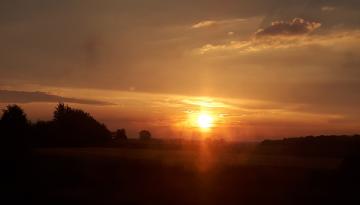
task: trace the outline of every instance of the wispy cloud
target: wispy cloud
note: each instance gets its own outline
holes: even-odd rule
[[[323,6],[322,8],[321,6],[321,11],[326,12],[330,12],[335,10],[336,8],[337,7],[329,6]]]
[[[212,21],[208,20],[206,21],[202,21],[193,25],[192,24],[192,28],[196,29],[201,28],[209,27],[214,25],[218,23],[216,21]]]
[[[227,104],[223,102],[217,101],[206,99],[184,99],[182,102],[186,104],[202,107],[207,108],[235,108],[235,106],[228,104]]]
[[[54,102],[75,103],[79,104],[98,105],[112,105],[112,103],[105,102],[96,100],[86,99],[74,98],[64,97],[43,92],[36,92],[20,91],[0,90],[0,102],[3,103],[23,103],[44,102]]]
[[[201,21],[191,26],[191,28],[196,29],[198,29],[210,27],[217,25],[225,25],[237,23],[241,22],[245,22],[246,20],[247,19],[236,18],[234,19],[216,20],[207,20]]]
[[[309,35],[299,36],[268,36],[265,38],[252,38],[248,40],[242,41],[233,41],[223,44],[219,44],[215,45],[211,44],[207,44],[199,48],[195,49],[195,54],[199,54],[201,55],[209,53],[220,52],[235,52],[240,54],[258,52],[267,50],[295,48],[310,46],[328,46],[340,43],[348,43],[352,41],[360,41],[360,31],[348,31],[346,32],[336,32],[325,34],[319,35],[315,35],[307,36]]]

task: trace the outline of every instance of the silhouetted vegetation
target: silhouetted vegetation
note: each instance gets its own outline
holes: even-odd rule
[[[126,130],[124,129],[119,129],[114,133],[113,134],[113,140],[127,140]]]
[[[143,130],[139,132],[139,139],[142,140],[150,140],[151,138],[151,133],[147,130]]]
[[[0,189],[0,204],[5,199],[20,199],[23,195],[19,192],[22,188],[25,173],[27,173],[28,159],[30,154],[29,143],[29,137],[30,124],[23,110],[18,105],[9,105],[3,111],[0,121],[0,169],[0,187],[3,189]]]
[[[312,156],[335,157],[337,156],[342,157],[357,154],[355,153],[360,153],[360,135],[347,136],[345,135],[338,136],[336,135],[327,136],[321,135],[323,136],[310,136],[294,138],[287,138],[280,140],[266,140],[261,143],[258,147],[257,151],[260,153],[274,155],[285,155],[308,156]]]
[[[3,149],[23,149],[26,144],[29,132],[30,124],[25,113],[19,106],[15,105],[8,105],[6,109],[4,109],[0,122],[0,129],[2,138],[1,143]]]
[[[56,132],[54,135],[55,143],[61,145],[94,145],[104,143],[112,138],[109,131],[105,125],[100,123],[93,118],[90,114],[78,109],[74,109],[67,106],[63,104],[59,104],[56,109],[54,113],[53,125]]]
[[[102,124],[95,120],[90,114],[78,109],[74,109],[66,105],[59,103],[56,108],[53,115],[53,119],[49,121],[40,121],[33,124],[28,120],[24,111],[18,105],[9,105],[3,112],[0,125],[1,135],[3,136],[2,145],[9,147],[17,146],[18,147],[31,145],[36,146],[80,146],[101,145],[111,141],[111,134],[104,124]]]

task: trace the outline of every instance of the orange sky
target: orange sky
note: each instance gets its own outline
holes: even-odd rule
[[[241,1],[229,0],[170,1],[166,0],[138,1],[122,0],[54,2],[37,0],[30,3],[26,1],[1,1],[0,6],[0,73],[0,107],[16,102],[24,108],[32,120],[49,119],[57,101],[63,101],[89,112],[111,129],[124,128],[134,137],[139,129],[150,129],[158,137],[191,137],[197,135],[198,130],[188,123],[189,115],[205,111],[214,116],[214,126],[211,131],[212,135],[233,140],[257,140],[267,138],[304,135],[360,133],[360,58],[359,54],[360,44],[360,3],[356,0],[309,1],[305,0],[290,1],[268,0]]]

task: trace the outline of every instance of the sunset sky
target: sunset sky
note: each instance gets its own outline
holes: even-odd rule
[[[0,107],[15,103],[21,105],[33,121],[50,119],[57,102],[65,102],[76,108],[84,109],[112,129],[125,128],[133,138],[140,129],[150,129],[154,136],[166,138],[193,137],[199,130],[193,120],[193,115],[207,113],[213,117],[213,126],[207,134],[232,140],[249,141],[280,137],[327,134],[360,134],[360,0],[354,0],[175,0],[75,0],[71,1],[47,0],[1,0],[0,8]]]

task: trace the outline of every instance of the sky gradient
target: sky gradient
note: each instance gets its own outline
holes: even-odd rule
[[[149,129],[158,137],[187,137],[193,135],[188,123],[189,114],[204,111],[212,113],[216,118],[213,134],[232,140],[257,140],[269,138],[304,135],[360,133],[360,1],[356,0],[237,0],[178,1],[166,0],[129,0],[79,1],[37,0],[33,1],[5,0],[0,2],[0,104],[2,108],[11,103],[20,103],[33,121],[50,119],[56,102],[65,102],[89,112],[111,129],[126,128],[132,137],[140,129]]]

